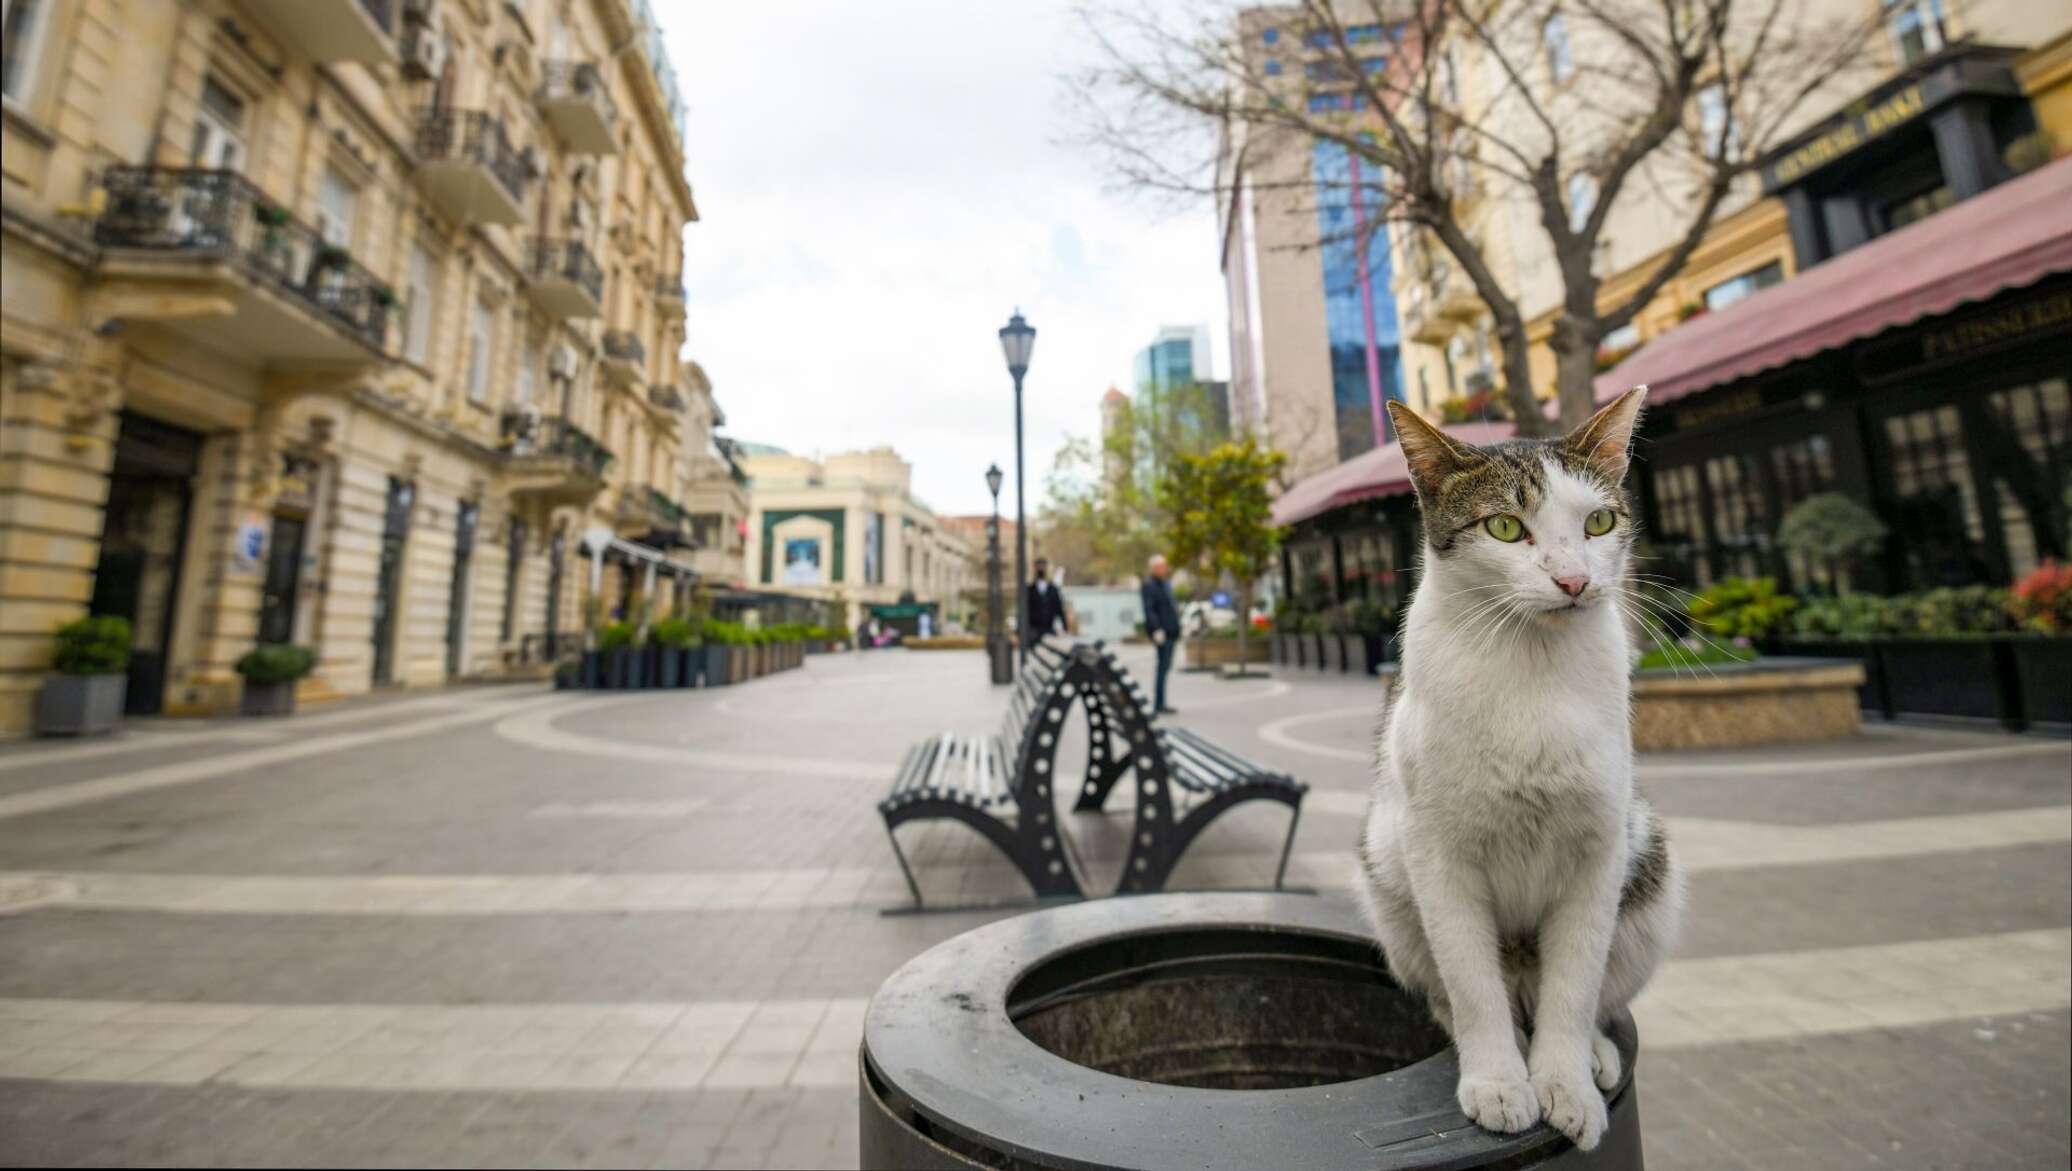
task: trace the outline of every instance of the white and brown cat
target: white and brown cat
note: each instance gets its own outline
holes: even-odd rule
[[[1389,408],[1410,466],[1424,524],[1423,576],[1404,622],[1401,672],[1377,741],[1377,775],[1360,848],[1363,902],[1391,971],[1404,987],[1424,994],[1459,1050],[1458,1104],[1470,1119],[1490,1130],[1514,1132],[1544,1120],[1590,1150],[1607,1127],[1605,1092],[1618,1085],[1621,1061],[1604,1027],[1638,992],[1674,942],[1683,904],[1683,883],[1658,819],[1634,785],[1630,725],[1631,636],[1622,605],[1635,519],[1622,483],[1645,388],[1635,388],[1563,439],[1507,441],[1484,449],[1460,444],[1393,402]]]

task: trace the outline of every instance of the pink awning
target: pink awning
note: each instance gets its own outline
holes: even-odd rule
[[[1275,501],[1271,511],[1276,524],[1285,526],[1305,520],[1336,507],[1366,499],[1410,491],[1411,483],[1401,445],[1393,443],[1367,451],[1297,483]],[[1476,422],[1443,427],[1444,433],[1470,445],[1486,445],[1510,437],[1516,428],[1509,422]]]
[[[1788,363],[2064,271],[2072,271],[2072,158],[2063,158],[1915,223],[1869,242],[1721,310],[1695,317],[1656,339],[1594,383],[1597,399],[1604,402],[1635,384],[1648,384],[1650,406]]]

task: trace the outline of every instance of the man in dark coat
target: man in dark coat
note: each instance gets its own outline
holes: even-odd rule
[[[1145,630],[1156,648],[1155,707],[1157,714],[1172,714],[1176,711],[1166,703],[1167,679],[1181,632],[1181,620],[1169,583],[1169,566],[1163,554],[1151,558],[1149,575],[1142,582],[1140,594]]]
[[[1024,633],[1024,646],[1032,645],[1047,635],[1064,632],[1066,628],[1064,603],[1060,591],[1049,581],[1047,560],[1039,558],[1034,562],[1033,579],[1027,587],[1027,614],[1028,628]]]

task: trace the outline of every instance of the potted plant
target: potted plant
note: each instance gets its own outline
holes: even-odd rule
[[[2026,635],[2010,640],[2017,680],[2022,691],[2024,717],[2031,722],[2072,723],[2072,670],[2067,670],[2067,663],[2072,660],[2072,566],[2049,561],[2016,582],[2010,590],[2009,609]]]
[[[131,629],[128,620],[115,616],[92,616],[75,620],[58,627],[52,665],[55,675],[45,680],[38,697],[35,726],[41,735],[90,735],[113,731],[122,717],[131,647]]]
[[[705,623],[703,633],[703,675],[706,686],[725,686],[735,681],[736,651],[735,640],[738,629],[734,624],[709,618]]]
[[[576,660],[562,660],[555,665],[553,676],[553,686],[555,690],[563,690],[577,688],[581,682],[581,666]]]
[[[1343,608],[1333,607],[1318,618],[1318,638],[1320,649],[1320,664],[1325,673],[1343,673],[1346,669],[1345,643],[1343,633],[1345,622],[1345,612]]]
[[[316,655],[309,648],[288,644],[261,643],[238,659],[233,667],[243,679],[240,713],[249,716],[290,715],[295,710],[295,683],[311,672],[316,664]]]
[[[1378,675],[1380,666],[1394,655],[1395,612],[1388,603],[1380,601],[1363,601],[1353,606],[1352,623],[1359,652],[1358,661],[1364,674]]]
[[[650,630],[650,645],[654,653],[655,686],[663,688],[689,687],[696,676],[689,661],[693,632],[690,623],[684,618],[671,616],[657,621]]]
[[[613,689],[631,689],[642,685],[641,656],[635,647],[635,627],[629,622],[615,621],[602,625],[597,634],[597,648],[602,667],[602,687]]]

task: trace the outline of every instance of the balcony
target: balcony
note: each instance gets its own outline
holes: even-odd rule
[[[671,273],[657,279],[654,292],[658,308],[663,312],[681,320],[685,314],[686,298],[681,273]]]
[[[652,526],[646,534],[643,542],[657,548],[696,548],[698,544],[691,527],[692,518],[682,505],[657,489],[647,488],[647,512],[652,521]]]
[[[272,201],[237,172],[221,170],[115,166],[102,174],[108,202],[94,225],[95,240],[104,250],[99,267],[99,313],[106,318],[153,322],[203,347],[263,363],[367,362],[381,359],[394,295],[391,288]]]
[[[531,241],[528,277],[530,294],[543,312],[557,319],[595,318],[601,311],[603,275],[600,267],[580,241],[540,238]]]
[[[1480,319],[1487,311],[1472,283],[1456,266],[1442,262],[1434,266],[1430,281],[1430,302],[1438,315],[1463,323],[1472,323]]]
[[[687,407],[687,402],[675,385],[655,384],[648,387],[648,397],[650,404],[661,410],[673,413],[680,413]]]
[[[617,142],[614,136],[617,112],[604,76],[593,63],[576,61],[547,61],[542,68],[542,83],[535,96],[539,109],[563,144],[574,153],[600,155],[617,153]]]
[[[646,358],[644,346],[638,337],[630,331],[616,330],[605,332],[602,343],[603,357],[601,368],[606,377],[615,385],[630,388],[638,385],[644,379]]]
[[[284,42],[313,61],[325,63],[352,61],[371,66],[396,64],[400,58],[395,40],[397,0],[260,0],[247,8]]]
[[[1434,313],[1428,289],[1422,282],[1413,282],[1398,299],[1403,334],[1413,342],[1442,347],[1458,328],[1458,323]]]
[[[418,180],[425,193],[448,217],[466,223],[519,224],[523,218],[523,200],[532,175],[528,164],[512,147],[500,121],[484,112],[443,109],[421,110],[416,142]]]
[[[541,416],[523,408],[506,412],[501,423],[500,448],[505,458],[505,484],[511,495],[536,498],[549,505],[588,503],[603,488],[604,474],[615,456],[594,438],[562,418]]]

